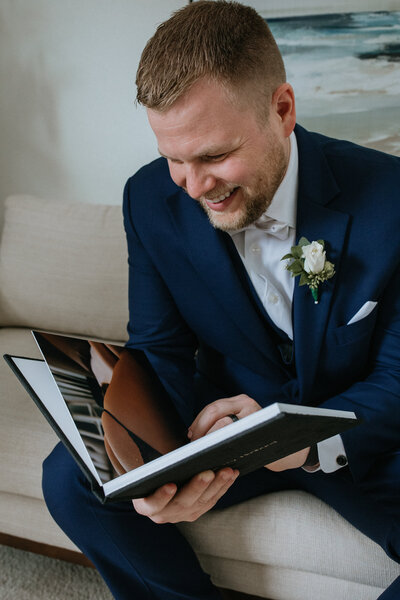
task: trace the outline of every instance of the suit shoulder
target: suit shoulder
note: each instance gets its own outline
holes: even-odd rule
[[[362,171],[364,175],[367,173],[373,174],[382,172],[387,174],[392,173],[394,177],[400,178],[400,157],[388,154],[374,149],[359,145],[350,141],[332,138],[318,133],[310,133],[314,140],[319,146],[325,155],[329,163],[334,166],[341,165],[342,169],[356,169]]]
[[[174,193],[179,189],[171,179],[167,162],[165,158],[159,158],[142,167],[132,176],[128,180],[125,187],[126,191],[134,193],[135,201],[150,194],[153,199],[159,198],[164,199]]]
[[[398,190],[400,186],[400,157],[388,154],[347,141],[330,138],[319,134],[312,133],[313,141],[319,146],[343,196],[334,200],[338,205],[342,202],[346,202],[341,208],[346,211],[356,211],[363,207],[365,211],[373,207],[375,216],[386,219],[390,213],[394,222],[399,223],[400,215],[400,205],[398,201]]]

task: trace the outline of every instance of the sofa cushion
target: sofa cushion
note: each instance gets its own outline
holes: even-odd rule
[[[128,315],[128,278],[127,251],[120,207],[82,203],[63,203],[41,199],[30,196],[12,196],[5,201],[4,226],[0,248],[0,326],[16,326],[42,329],[113,340],[125,340]]]
[[[226,585],[224,565],[236,561],[236,568],[228,585],[234,589],[273,598],[316,600],[320,598],[363,599],[375,598],[400,574],[399,565],[387,557],[382,548],[353,527],[331,508],[310,494],[300,491],[284,491],[261,496],[223,510],[212,510],[194,523],[181,523],[179,527],[196,551],[205,570],[210,570],[212,565],[213,581],[218,585]],[[316,589],[320,594],[311,592],[304,596],[304,586],[296,589],[296,577],[285,582],[285,572],[315,573],[321,576],[322,590],[319,584]],[[284,571],[277,589],[270,582],[254,576],[259,564]],[[341,579],[340,594],[328,593],[331,584],[336,579]],[[360,585],[355,595],[356,584]]]
[[[0,461],[1,467],[0,492],[14,493],[35,498],[41,498],[41,464],[43,460],[50,452],[58,440],[52,429],[2,357],[4,353],[35,358],[42,358],[31,332],[26,329],[2,328],[0,332],[0,405],[1,409],[0,428]]]

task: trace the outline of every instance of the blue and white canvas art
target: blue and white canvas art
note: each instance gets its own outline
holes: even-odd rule
[[[267,20],[284,57],[288,81],[293,85],[296,95],[298,122],[311,130],[318,131],[337,138],[345,138],[393,154],[400,155],[400,12],[389,11],[307,16]]]

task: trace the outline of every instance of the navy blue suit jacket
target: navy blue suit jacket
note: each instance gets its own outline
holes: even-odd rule
[[[128,242],[130,273],[130,314],[128,347],[144,350],[187,425],[204,404],[217,398],[246,393],[264,406],[277,401],[351,410],[363,419],[363,424],[343,435],[351,471],[356,481],[365,477],[380,455],[400,450],[400,288],[399,279],[400,237],[400,159],[310,132],[296,126],[299,153],[299,185],[297,219],[297,240],[303,235],[310,240],[325,239],[328,259],[335,264],[336,275],[320,287],[320,302],[315,306],[307,286],[299,287],[296,279],[293,306],[294,343],[296,376],[284,363],[277,347],[276,338],[233,246],[230,235],[213,229],[200,205],[174,184],[170,177],[166,160],[159,159],[144,167],[127,182],[124,195],[124,219]],[[378,301],[377,306],[367,317],[351,325],[346,324],[367,300]]]

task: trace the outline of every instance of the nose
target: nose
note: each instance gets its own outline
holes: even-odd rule
[[[170,170],[171,176],[175,183],[184,189],[192,198],[197,199],[205,195],[215,187],[216,183],[216,179],[212,173],[206,168],[206,165],[200,165],[200,166],[184,163],[182,164],[170,164]]]

